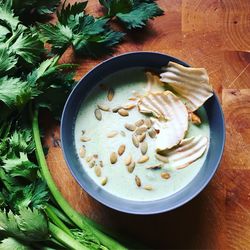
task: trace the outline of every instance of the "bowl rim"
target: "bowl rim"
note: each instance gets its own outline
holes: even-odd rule
[[[124,209],[118,208],[112,204],[106,203],[102,200],[95,196],[94,192],[90,192],[90,190],[86,189],[77,176],[74,172],[70,162],[66,154],[66,150],[64,144],[63,134],[64,124],[64,118],[67,111],[68,104],[70,100],[79,87],[87,76],[91,74],[98,68],[112,60],[118,59],[122,57],[139,54],[143,54],[147,55],[152,54],[168,57],[168,58],[180,63],[185,66],[189,67],[190,65],[183,61],[167,54],[153,51],[137,51],[135,52],[131,52],[123,53],[119,55],[113,56],[99,63],[92,68],[84,75],[81,78],[73,88],[70,93],[64,105],[63,111],[61,117],[60,131],[62,146],[63,156],[67,166],[71,174],[83,190],[94,199],[104,205],[117,211],[129,214],[142,215],[149,215],[158,214],[170,211],[182,206],[190,201],[196,197],[200,192],[204,190],[218,169],[223,155],[225,144],[226,136],[225,121],[223,111],[218,97],[213,90],[213,93],[215,100],[218,104],[218,108],[219,108],[218,112],[220,116],[222,124],[223,130],[221,145],[221,149],[219,153],[219,157],[216,159],[216,163],[212,171],[209,176],[198,189],[192,192],[192,195],[188,195],[177,204],[168,208],[163,209],[155,211],[148,211],[144,212],[138,211],[132,211],[125,208]],[[138,201],[138,203],[144,203],[144,201]],[[177,194],[180,190],[175,193],[170,196]],[[195,179],[193,179],[187,185],[191,183]],[[126,200],[118,196],[115,197]],[[154,200],[150,202],[158,201],[159,200]],[[181,189],[182,191],[186,186]],[[200,171],[197,174],[194,178],[197,176]]]

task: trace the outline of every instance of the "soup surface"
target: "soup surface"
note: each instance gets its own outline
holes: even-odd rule
[[[81,106],[76,120],[75,129],[75,145],[81,164],[84,169],[86,174],[90,176],[95,183],[114,195],[126,199],[140,201],[146,201],[160,199],[171,195],[183,188],[195,177],[201,168],[206,158],[207,151],[198,159],[187,167],[182,169],[177,170],[172,168],[170,163],[164,163],[164,167],[159,169],[148,169],[147,167],[162,163],[154,157],[155,153],[155,138],[152,138],[147,135],[145,139],[148,145],[148,149],[146,155],[149,156],[149,160],[142,164],[136,163],[133,173],[129,173],[124,162],[125,159],[130,153],[135,162],[142,156],[140,149],[134,146],[131,139],[132,133],[124,127],[125,123],[133,124],[140,119],[144,119],[148,116],[139,112],[136,107],[128,111],[129,116],[122,116],[111,111],[108,112],[101,110],[101,120],[96,119],[95,110],[99,104],[109,107],[111,110],[116,107],[130,102],[127,100],[137,93],[144,94],[147,83],[147,79],[144,68],[134,68],[117,72],[103,79],[93,90],[83,102]],[[185,138],[193,136],[201,135],[209,137],[209,126],[205,109],[202,107],[196,112],[203,122],[198,126],[189,122],[189,128]],[[124,152],[120,157],[117,153],[117,161],[114,165],[110,163],[110,154],[117,151],[121,144],[127,145]],[[100,88],[100,85],[108,89],[111,88],[115,91],[113,98],[110,102],[107,97],[107,90]],[[153,86],[154,91],[162,91],[167,88],[161,85]],[[80,157],[80,148],[84,145],[86,153],[84,158]],[[135,181],[135,176],[139,176],[142,186],[138,187]],[[95,162],[98,166],[101,160],[103,166],[97,170],[92,166]],[[169,178],[165,179],[160,176],[163,171],[169,173]],[[80,140],[82,136],[91,140],[84,142]],[[143,188],[143,186],[150,186],[149,190]],[[117,135],[109,138],[112,133]],[[84,135],[81,134],[84,130]]]

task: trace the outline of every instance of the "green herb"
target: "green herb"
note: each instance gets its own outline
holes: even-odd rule
[[[86,55],[95,57],[113,50],[113,47],[119,43],[124,35],[124,34],[120,32],[114,31],[108,25],[109,18],[97,18],[97,19],[92,16],[88,15],[83,12],[86,5],[85,3],[76,3],[71,6],[70,5],[64,6],[60,12],[57,12],[58,21],[55,25],[51,24],[41,24],[40,27],[42,35],[41,36],[44,42],[49,42],[52,46],[52,52],[60,55],[70,46],[72,46],[76,54]]]
[[[147,21],[156,17],[159,16],[163,15],[163,10],[152,0],[99,0],[99,1],[105,8],[107,12],[107,16],[110,17],[115,17],[128,29],[136,29],[141,28],[146,25]]]

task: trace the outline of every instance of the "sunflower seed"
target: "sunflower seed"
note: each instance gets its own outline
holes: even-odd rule
[[[120,131],[120,134],[124,137],[126,137],[126,133],[124,131]]]
[[[152,122],[148,117],[146,120],[145,118],[145,122],[144,120],[146,126],[147,126],[148,129],[152,127]]]
[[[107,136],[108,138],[112,138],[116,136],[117,134],[118,136],[118,131],[112,131],[108,133]]]
[[[94,111],[96,119],[100,121],[102,119],[102,115],[100,109],[95,109],[95,113]]]
[[[91,140],[92,139],[86,136],[82,136],[81,138],[80,136],[80,141],[85,142],[87,142]]]
[[[94,160],[89,162],[89,167],[91,168],[95,166],[96,162]]]
[[[138,135],[137,137],[139,141],[139,142],[143,142],[146,137],[146,133],[141,134],[143,135]]]
[[[133,134],[132,137],[132,141],[134,145],[134,146],[138,148],[139,146],[139,141],[135,134]]]
[[[127,123],[124,125],[126,129],[130,131],[134,131],[136,128],[137,127],[133,124],[129,124]]]
[[[130,165],[131,161],[132,163],[132,157],[130,153],[128,156],[127,154],[127,156],[124,160],[124,162],[126,166]]]
[[[141,156],[139,160],[136,162],[140,164],[143,163],[144,163],[149,160],[149,157],[146,155],[142,155],[144,156]]]
[[[133,160],[127,167],[128,172],[131,173],[134,171],[135,166],[135,162]]]
[[[144,189],[149,191],[153,189],[154,188],[150,185],[146,185],[143,187]]]
[[[117,154],[114,152],[112,152],[110,156],[110,160],[111,164],[115,164],[117,161]]]
[[[118,106],[114,108],[113,107],[112,112],[117,113],[119,110],[120,108],[121,110],[122,106]]]
[[[142,119],[138,120],[135,124],[138,128],[139,127],[143,125],[144,124],[144,120]]]
[[[145,126],[137,128],[135,132],[137,134],[135,135],[140,135],[145,132],[147,131],[147,127],[143,127]]]
[[[103,186],[107,184],[108,178],[107,177],[103,177],[101,180],[101,185],[103,185]]]
[[[99,161],[99,164],[102,169],[104,167],[103,162],[104,161]]]
[[[79,154],[81,158],[84,158],[86,154],[86,150],[85,146],[81,146],[83,147],[80,147]]]
[[[100,110],[104,111],[108,111],[111,109],[105,104],[98,104],[97,106]]]
[[[118,148],[118,153],[120,157],[124,152],[126,148],[126,146],[127,145],[123,144],[119,146],[121,147]]]
[[[101,167],[97,165],[94,167],[94,171],[97,177],[100,177],[101,175]]]
[[[167,157],[165,156],[163,156],[159,154],[155,154],[155,158],[160,161],[166,163],[170,162],[169,161]]]
[[[162,178],[165,179],[169,179],[170,178],[170,174],[166,172],[162,172],[161,175]]]
[[[129,110],[133,109],[136,105],[133,103],[128,103],[124,105],[123,104],[123,108],[126,110]]]
[[[151,138],[155,138],[155,137],[157,134],[156,130],[153,128],[149,130],[148,133]]]
[[[113,101],[112,100],[114,96],[114,89],[113,88],[109,88],[107,98],[109,101]]]
[[[139,188],[141,185],[141,180],[140,179],[136,174],[135,179],[136,184]]]
[[[148,149],[148,145],[146,141],[145,141],[141,143],[140,148],[142,154],[145,155],[146,154]]]
[[[147,166],[146,169],[159,169],[163,167],[163,165],[161,164],[156,164],[158,165]]]
[[[129,115],[128,111],[122,108],[123,109],[119,109],[118,112],[121,116],[129,116]]]

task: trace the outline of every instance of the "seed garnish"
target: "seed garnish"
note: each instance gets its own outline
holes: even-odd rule
[[[140,164],[143,163],[144,163],[149,160],[149,157],[146,155],[142,155],[144,156],[141,156],[139,160],[136,162]]]
[[[117,134],[118,136],[118,131],[112,131],[108,133],[107,136],[108,138],[112,138],[116,136]]]
[[[128,172],[131,173],[134,171],[135,166],[135,162],[133,160],[127,167]]]
[[[97,165],[94,167],[94,171],[97,177],[100,177],[101,175],[101,167]]]
[[[155,154],[155,158],[160,161],[166,163],[170,162],[169,161],[167,157],[159,154]]]
[[[105,104],[98,104],[97,106],[100,110],[104,111],[108,111],[111,109]]]
[[[146,154],[148,149],[148,145],[146,141],[145,141],[141,143],[140,148],[142,154],[145,155]]]
[[[108,178],[107,177],[103,177],[101,180],[101,185],[103,185],[103,186],[107,184]]]
[[[90,162],[93,158],[93,156],[88,156],[86,159],[87,162]]]
[[[95,113],[94,111],[96,119],[100,121],[102,119],[102,115],[100,109],[95,109]]]
[[[146,169],[153,169],[154,170],[162,168],[164,166],[161,164],[156,164],[158,165],[147,166]]]
[[[113,101],[112,100],[114,96],[114,89],[113,88],[109,88],[107,98],[109,101]]]
[[[170,174],[166,172],[162,172],[161,175],[162,178],[165,179],[169,179],[170,178]]]
[[[86,150],[85,146],[81,146],[79,150],[79,154],[81,158],[84,158],[86,154]]]
[[[118,153],[120,157],[124,152],[126,148],[126,146],[127,145],[123,144],[119,146],[121,147],[118,148]]]
[[[140,135],[145,132],[147,131],[147,127],[143,127],[145,126],[137,128],[135,132],[137,134],[135,135]]]
[[[132,161],[132,157],[130,153],[129,156],[128,154],[124,160],[125,165],[128,166]]]
[[[123,104],[123,108],[127,110],[129,110],[133,109],[136,105],[133,103],[128,103],[124,105]]]
[[[129,116],[129,115],[128,111],[122,108],[123,109],[119,109],[118,112],[121,116]]]
[[[145,125],[146,125],[148,129],[152,127],[152,121],[148,118],[146,119],[145,120]]]
[[[125,125],[124,125],[126,129],[130,131],[134,131],[136,128],[137,127],[133,124],[126,123]]]
[[[115,164],[117,161],[117,154],[114,152],[112,152],[110,156],[110,160],[111,164]]]
[[[142,119],[138,120],[135,124],[138,128],[139,127],[143,125],[144,124],[144,120]]]
[[[124,137],[126,137],[126,133],[124,131],[120,131],[120,134]]]
[[[104,167],[102,159],[100,162],[99,160],[99,164],[102,169]]]
[[[143,142],[146,137],[146,133],[141,134],[143,135],[138,135],[137,137],[139,141],[139,142]]]
[[[153,128],[151,128],[148,132],[148,133],[151,138],[155,138],[157,134],[156,130]]]
[[[91,140],[91,138],[86,136],[81,136],[80,139],[80,141],[85,142],[87,142]]]
[[[132,137],[132,141],[134,145],[134,146],[138,148],[139,146],[139,141],[135,134],[133,134]]]
[[[91,168],[95,166],[96,162],[94,160],[89,162],[89,167]]]
[[[120,108],[121,110],[122,106],[118,106],[114,108],[113,107],[112,112],[117,113]]]
[[[84,135],[86,131],[85,130],[81,130],[82,135]]]
[[[136,184],[139,188],[141,185],[141,180],[140,179],[136,174],[135,179]]]
[[[143,187],[144,189],[149,191],[153,189],[154,188],[150,185],[146,185]]]

